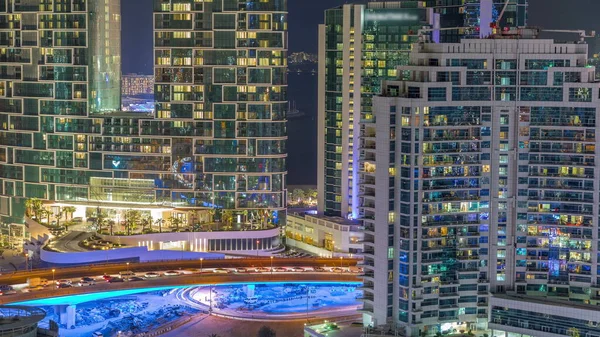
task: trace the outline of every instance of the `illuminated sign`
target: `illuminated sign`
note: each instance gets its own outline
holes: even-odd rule
[[[365,20],[380,21],[419,21],[420,17],[418,15],[402,12],[404,13],[382,12],[365,12]]]

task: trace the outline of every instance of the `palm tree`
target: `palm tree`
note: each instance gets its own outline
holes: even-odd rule
[[[60,222],[62,218],[65,214],[65,207],[60,207],[59,205],[57,213],[54,213],[54,216],[55,214],[57,220],[56,223],[56,228],[59,228],[60,226]]]
[[[234,218],[233,213],[234,212],[230,210],[226,210],[222,212],[222,217],[221,217],[223,222],[228,225],[231,226]]]
[[[41,221],[40,217],[42,216],[41,211],[43,208],[43,201],[37,198],[30,198],[25,201],[25,205],[27,209],[27,216],[31,216],[32,213],[35,216],[36,220]]]
[[[170,225],[171,227],[175,227],[175,231],[178,231],[179,229],[179,227],[183,222],[181,218],[173,216],[172,215],[169,219]]]
[[[43,208],[39,211],[40,219],[40,221],[43,220],[44,217],[47,217],[47,223],[49,226],[50,218],[51,214],[52,216],[52,212]]]
[[[165,223],[165,220],[162,218],[158,218],[160,219],[156,219],[154,223],[159,227],[159,233],[162,233],[162,227]]]
[[[145,215],[141,220],[142,229],[142,233],[145,233],[147,228],[148,228],[149,226],[151,231],[151,226],[153,222],[153,219],[151,215]]]
[[[141,215],[140,211],[136,210],[127,210],[125,214],[125,223],[126,227],[127,235],[131,235],[131,231],[135,229],[137,224],[139,223]]]
[[[65,206],[63,209],[67,215],[70,215],[70,219],[74,218],[73,217],[73,213],[76,211],[76,207],[72,206]]]

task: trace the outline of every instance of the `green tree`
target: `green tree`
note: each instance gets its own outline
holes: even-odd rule
[[[292,197],[293,201],[298,203],[302,203],[306,195],[303,189],[294,189],[292,192]]]
[[[67,216],[68,215],[67,221],[68,220],[73,218],[73,213],[77,211],[76,207],[72,206],[66,206],[62,208]]]
[[[314,189],[310,188],[312,189],[308,189],[306,193],[306,196],[313,199],[317,199],[318,195],[318,191],[315,189]]]
[[[159,218],[154,221],[155,225],[157,225],[159,228],[159,233],[162,233],[162,227],[165,223],[165,221],[162,217],[160,218]]]
[[[135,229],[137,225],[140,221],[141,215],[140,211],[136,210],[127,210],[125,214],[125,225],[126,227],[127,235],[131,235],[131,231]]]
[[[221,217],[224,224],[231,226],[234,218],[233,211],[229,210],[224,210],[222,213],[222,217]]]
[[[56,228],[59,228],[60,226],[60,222],[62,218],[66,213],[65,211],[65,207],[60,207],[59,205],[57,212],[55,213],[54,214],[56,218]]]
[[[39,211],[40,219],[40,221],[44,219],[45,218],[47,218],[47,223],[49,226],[50,221],[50,217],[52,214],[52,212],[43,208]]]
[[[29,216],[33,215],[34,216],[36,220],[40,221],[42,216],[41,211],[43,208],[43,201],[37,198],[30,198],[25,201],[25,205],[27,213],[28,217]]]
[[[276,333],[274,330],[267,326],[262,326],[259,330],[257,334],[257,337],[276,337]]]
[[[180,224],[181,226],[183,222],[184,221],[180,218],[175,216],[171,216],[169,219],[170,225],[171,228],[175,228],[175,231],[179,231]]]
[[[142,229],[142,233],[146,233],[146,232],[148,228],[151,230],[151,226],[153,222],[153,219],[151,215],[147,214],[142,217],[141,222]]]

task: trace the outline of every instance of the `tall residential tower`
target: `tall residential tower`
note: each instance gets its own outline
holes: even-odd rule
[[[384,83],[382,94],[374,99],[372,115],[360,122],[360,216],[365,227],[365,246],[364,309],[366,321],[375,325],[392,324],[400,327],[410,336],[432,335],[439,331],[486,328],[488,322],[510,331],[539,324],[534,303],[494,299],[504,296],[558,298],[595,305],[598,300],[598,204],[599,200],[597,140],[600,84],[594,81],[594,69],[587,66],[587,45],[536,39],[537,30],[512,30],[490,39],[463,40],[459,43],[418,43],[411,54],[409,65],[398,69],[404,78]],[[558,317],[569,305],[553,306],[552,314]],[[497,302],[492,316],[490,301]],[[524,307],[530,317],[517,312]],[[503,311],[511,302],[512,312]]]
[[[120,30],[120,0],[72,1],[9,0],[0,2],[0,46],[0,59],[3,64],[0,68],[0,212],[4,221],[23,223],[24,198],[35,198],[54,201],[74,201],[87,200],[90,192],[89,182],[92,177],[112,177],[112,172],[102,172],[102,154],[89,152],[95,135],[100,139],[103,121],[100,117],[103,113],[120,110],[120,75],[121,61]]]
[[[380,93],[382,80],[393,79],[398,75],[396,67],[407,64],[411,44],[417,40],[418,31],[425,26],[457,29],[430,32],[436,42],[457,42],[462,38],[475,38],[489,36],[492,31],[490,25],[498,21],[502,27],[525,26],[527,17],[527,0],[480,0],[458,1],[454,0],[410,1],[392,1],[370,2],[366,5],[345,5],[325,11],[325,23],[319,27],[319,41],[318,166],[319,213],[353,219],[358,216],[359,199],[358,184],[358,168],[359,146],[357,141],[359,120],[372,112],[371,96]],[[506,4],[506,9],[500,18]]]
[[[206,220],[224,220],[240,230],[243,223],[278,223],[284,217],[286,164],[287,60],[287,0],[253,0],[249,1],[229,0],[202,1],[184,0],[154,0],[155,97],[157,105],[154,118],[142,127],[150,138],[170,150],[143,162],[165,167],[161,175],[146,175],[139,178],[152,179],[166,192],[166,196],[177,208],[193,211],[193,216]]]

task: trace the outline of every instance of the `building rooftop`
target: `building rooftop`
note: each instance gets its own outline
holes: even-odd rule
[[[563,307],[568,307],[578,309],[596,311],[600,311],[600,307],[591,304],[587,304],[579,302],[575,302],[564,300],[557,299],[546,297],[542,297],[538,298],[536,297],[516,295],[502,294],[493,294],[493,297],[501,299],[518,301],[523,302],[527,302],[537,304],[554,306]]]

